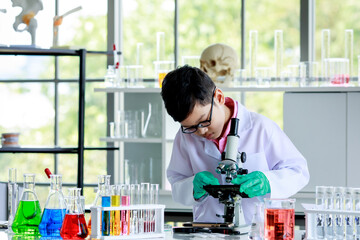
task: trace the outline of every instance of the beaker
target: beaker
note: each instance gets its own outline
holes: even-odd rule
[[[128,65],[127,67],[126,65],[127,79],[127,87],[131,88],[136,87],[142,87],[143,85],[143,66],[141,65]]]
[[[330,86],[333,85],[345,85],[349,83],[350,76],[349,75],[349,59],[343,58],[328,58],[324,60],[325,73],[324,78],[324,85]]]
[[[88,233],[86,222],[84,215],[84,210],[81,204],[80,196],[81,188],[69,188],[69,193],[67,206],[66,210],[66,214],[60,232],[61,237],[64,239],[83,239],[87,237]]]
[[[40,235],[38,227],[40,223],[41,219],[41,209],[39,201],[37,196],[35,192],[35,174],[24,174],[24,180],[23,191],[15,217],[12,225],[12,229],[15,234],[31,235],[36,236]]]
[[[264,218],[265,224],[265,239],[272,239],[270,240],[279,239],[294,239],[295,214],[295,199],[269,199],[264,199],[265,203],[265,220]]]
[[[50,177],[50,190],[44,209],[42,216],[41,222],[39,226],[39,230],[43,238],[44,237],[51,237],[56,236],[60,237],[60,231],[66,212],[66,205],[64,197],[62,191],[62,175],[56,175],[52,174]]]
[[[162,88],[162,83],[164,79],[168,72],[169,72],[174,69],[174,61],[154,61],[155,73],[155,82],[157,79],[158,84],[158,87]]]
[[[250,85],[246,78],[246,69],[236,69],[234,75],[234,85],[235,87],[242,86],[248,86]]]
[[[272,68],[270,67],[258,67],[256,68],[255,69],[255,77],[257,82],[257,86],[260,87],[269,87],[271,82],[272,70]]]
[[[115,69],[113,65],[108,65],[107,72],[105,76],[104,77],[105,87],[114,87],[115,85],[116,78]]]
[[[17,169],[15,168],[9,168],[8,190],[8,231],[10,232],[12,231],[11,227],[16,213],[19,199],[18,198],[19,191],[17,182]]]
[[[304,62],[300,62],[299,69],[299,76],[300,80],[299,85],[302,87],[314,87],[318,86],[319,75],[318,73],[319,69],[318,62],[306,61]]]

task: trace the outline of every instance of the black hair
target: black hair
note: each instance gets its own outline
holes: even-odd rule
[[[174,70],[168,73],[163,80],[161,94],[168,114],[176,121],[180,122],[186,119],[189,114],[192,113],[195,104],[198,103],[204,106],[211,103],[213,92],[216,86],[208,75],[198,68],[185,65]]]

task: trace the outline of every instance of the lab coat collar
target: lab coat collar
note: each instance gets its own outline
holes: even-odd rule
[[[240,124],[238,130],[239,135],[241,135],[240,133],[244,131],[248,130],[252,128],[252,120],[250,112],[241,104],[236,101],[236,103],[238,106],[238,111],[237,116],[240,120]],[[197,137],[203,141],[204,145],[204,150],[206,154],[214,158],[218,161],[221,160],[221,155],[220,151],[216,147],[215,143],[205,138],[195,135],[192,136]]]

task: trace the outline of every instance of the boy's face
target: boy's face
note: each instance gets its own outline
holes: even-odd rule
[[[214,95],[214,101],[212,109],[211,108],[212,104],[211,103],[204,106],[198,103],[194,107],[192,113],[184,120],[180,123],[183,128],[187,128],[193,126],[195,126],[202,122],[209,120],[211,114],[211,124],[206,127],[197,128],[197,131],[193,134],[209,139],[216,139],[220,137],[222,133],[224,126],[226,122],[226,106],[224,105],[225,99],[224,95],[220,89],[216,89]]]

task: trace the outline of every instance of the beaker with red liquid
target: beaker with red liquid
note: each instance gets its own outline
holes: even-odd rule
[[[61,237],[64,239],[85,239],[88,235],[88,231],[86,222],[84,214],[84,210],[81,204],[80,196],[81,190],[80,188],[69,188],[69,195],[67,205],[66,213],[60,232]]]
[[[265,199],[265,220],[264,218],[265,226],[265,239],[270,240],[284,239],[289,240],[294,239],[295,215],[295,199]]]

